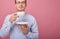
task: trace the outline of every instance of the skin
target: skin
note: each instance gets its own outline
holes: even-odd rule
[[[26,7],[26,2],[25,1],[27,0],[16,0],[16,2],[15,6],[18,12],[19,11],[24,11]]]
[[[20,12],[25,10],[26,6],[26,0],[16,0],[15,6],[17,11],[21,11]],[[19,16],[18,17],[16,13],[17,12],[13,13],[9,20],[12,24]],[[26,27],[19,25],[19,26],[24,34],[28,34],[28,26]]]
[[[19,26],[21,28],[22,31],[25,35],[28,34],[28,25],[26,25],[24,24],[24,25],[21,24]],[[25,25],[25,26],[24,25]]]

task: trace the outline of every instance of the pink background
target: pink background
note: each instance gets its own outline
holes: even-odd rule
[[[28,0],[26,11],[27,12],[30,14],[31,14],[36,17],[37,23],[38,23],[39,31],[39,39],[41,38],[42,39],[60,39],[60,0]],[[2,25],[4,20],[7,15],[12,13],[16,11],[15,10],[14,0],[0,0],[0,29]],[[6,37],[2,39],[9,39],[9,35]]]

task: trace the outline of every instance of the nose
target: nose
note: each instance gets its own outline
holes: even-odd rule
[[[22,4],[23,3],[18,4],[21,6]]]

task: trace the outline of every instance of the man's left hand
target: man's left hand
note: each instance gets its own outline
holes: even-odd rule
[[[19,26],[24,34],[28,34],[28,25],[23,26],[25,25],[19,25]]]

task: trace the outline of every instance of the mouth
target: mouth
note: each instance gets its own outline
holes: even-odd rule
[[[23,8],[23,6],[19,6],[19,8]]]

